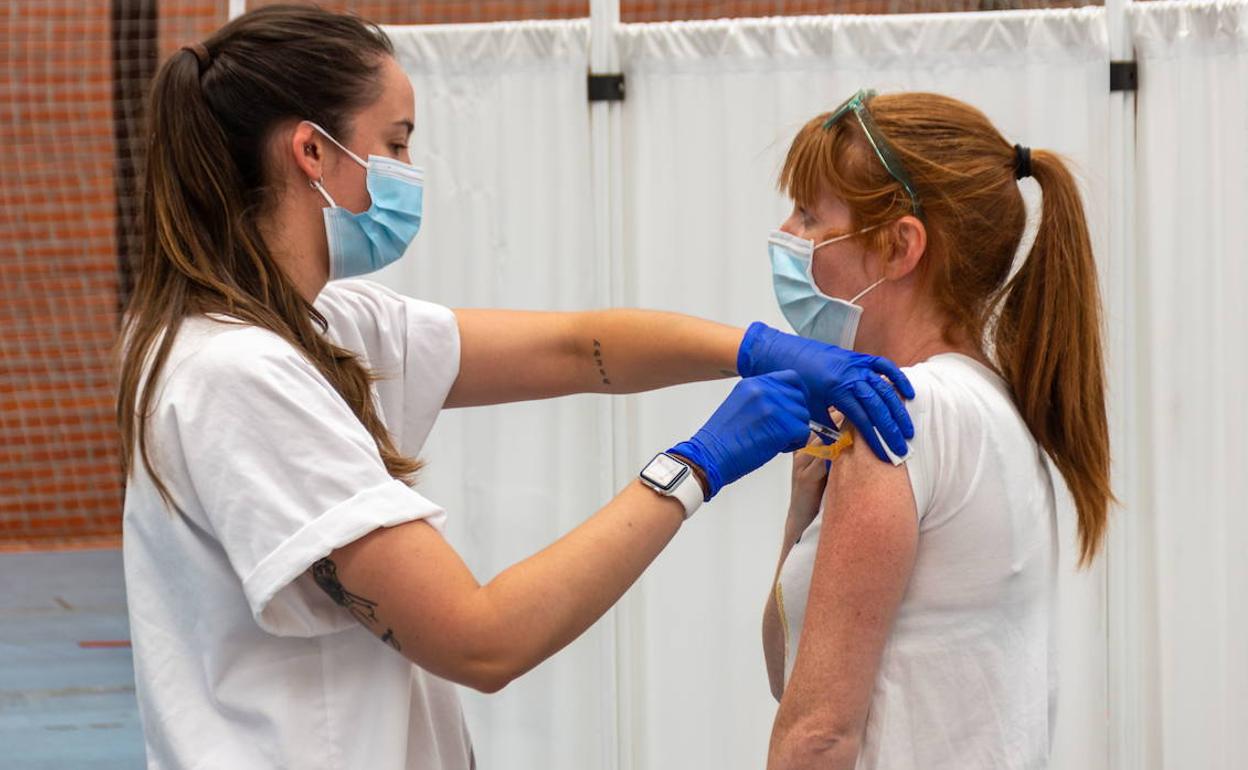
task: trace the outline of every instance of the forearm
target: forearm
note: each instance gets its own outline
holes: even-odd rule
[[[778,702],[781,699],[784,687],[784,671],[787,646],[784,625],[777,599],[777,589],[781,568],[801,532],[792,531],[796,529],[790,516],[786,523],[781,551],[764,609],[762,625],[762,633],[765,663],[771,692]]]
[[[575,639],[597,620],[621,597],[677,532],[683,520],[683,508],[677,500],[660,496],[635,481],[589,520],[537,554],[505,570],[478,591],[475,604],[479,619],[478,654],[498,670],[493,675],[504,683],[534,667]]]
[[[767,770],[853,770],[860,750],[860,742],[857,738],[830,736],[814,731],[804,731],[801,725],[795,725],[793,729],[780,734],[773,732],[768,757]]]
[[[581,390],[589,392],[626,393],[646,391],[678,384],[737,376],[737,354],[745,330],[699,318],[669,312],[626,309],[613,309],[575,313],[572,345],[580,365],[577,371],[582,375]]]
[[[775,581],[769,594],[764,611],[762,625],[762,635],[765,664],[770,691],[778,702],[782,697],[784,686],[784,659],[786,643],[783,623],[775,597]]]
[[[460,371],[444,406],[463,407],[541,399],[580,393],[632,393],[684,383],[736,376],[737,353],[745,330],[694,317],[658,311],[619,309],[568,313],[470,309],[455,310],[460,336]]]

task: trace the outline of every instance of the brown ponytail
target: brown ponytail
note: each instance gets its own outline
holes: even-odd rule
[[[1017,399],[1022,414],[1038,443],[1048,452],[1066,480],[1077,506],[1082,565],[1092,561],[1103,539],[1111,493],[1108,428],[1104,400],[1105,385],[1097,272],[1085,216],[1075,179],[1057,155],[1037,149],[1031,153],[1031,169],[1043,193],[1041,218],[1035,242],[1022,266],[1006,288],[994,334],[996,358]]]
[[[380,65],[393,48],[381,30],[358,19],[305,6],[269,6],[240,16],[202,44],[180,50],[167,60],[155,78],[148,108],[148,135],[140,227],[143,250],[134,270],[136,284],[123,320],[117,415],[125,473],[133,471],[136,449],[166,503],[173,503],[149,456],[145,428],[154,388],[184,318],[205,313],[222,313],[279,335],[303,354],[344,399],[373,438],[390,474],[410,483],[421,463],[401,455],[381,420],[371,395],[373,376],[352,352],[328,342],[326,320],[298,291],[272,257],[259,230],[259,218],[274,198],[264,150],[273,129],[285,119],[315,120],[334,135],[346,135],[349,116],[378,97]]]
[[[923,207],[929,246],[918,270],[949,323],[946,336],[963,335],[982,345],[991,337],[993,355],[1035,440],[1053,459],[1072,492],[1078,511],[1081,565],[1091,562],[1103,540],[1111,494],[1109,479],[1110,455],[1105,404],[1099,289],[1085,215],[1074,178],[1056,155],[1042,150],[1031,150],[1030,169],[1044,195],[1037,239],[1015,277],[1008,278],[1023,235],[1026,213],[1016,176],[1020,155],[981,112],[962,102],[936,94],[904,93],[877,95],[866,106],[910,176]],[[780,177],[780,187],[803,205],[811,205],[823,191],[830,190],[848,203],[855,230],[880,225],[911,214],[909,197],[874,155],[856,120],[842,120],[825,129],[826,113],[807,122],[793,142]],[[892,250],[888,228],[864,236],[881,254]]]

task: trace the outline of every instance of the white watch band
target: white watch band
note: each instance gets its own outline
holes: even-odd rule
[[[684,518],[688,520],[704,501],[704,491],[695,474],[692,471],[668,494],[681,502],[685,510]]]

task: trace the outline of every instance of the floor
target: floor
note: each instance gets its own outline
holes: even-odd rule
[[[120,550],[82,550],[60,552],[0,553],[0,649],[0,767],[15,770],[136,770],[144,767],[143,743],[135,696]]]

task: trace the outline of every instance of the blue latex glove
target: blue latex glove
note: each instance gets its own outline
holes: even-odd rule
[[[794,370],[800,375],[809,397],[808,408],[813,420],[826,425],[828,409],[834,407],[847,417],[879,458],[887,461],[888,457],[876,435],[876,429],[896,455],[905,455],[907,451],[905,440],[914,437],[913,424],[896,391],[908,398],[914,398],[914,389],[899,368],[887,359],[849,351],[817,341],[781,332],[756,321],[747,330],[738,352],[738,371],[742,377],[752,377],[779,370]]]
[[[704,500],[709,501],[723,487],[757,469],[781,452],[793,451],[805,445],[809,431],[806,393],[799,375],[792,371],[781,371],[757,377],[742,379],[701,429],[690,439],[668,450],[689,460],[702,469],[708,484]]]

